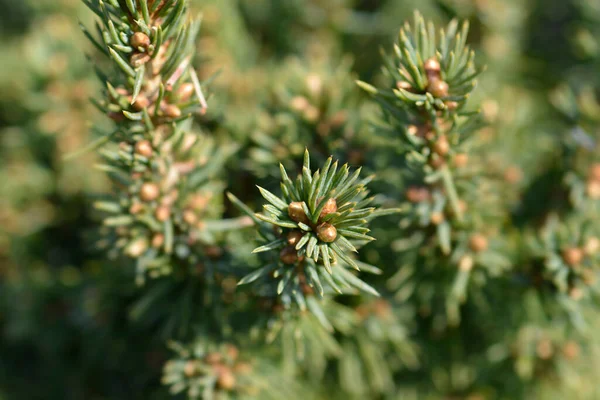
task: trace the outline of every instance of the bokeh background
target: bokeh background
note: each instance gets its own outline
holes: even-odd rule
[[[93,51],[78,25],[79,20],[92,27],[92,15],[79,0],[0,0],[0,399],[128,399],[160,397],[159,376],[165,357],[159,350],[163,339],[152,334],[152,324],[136,320],[135,292],[130,273],[117,262],[109,262],[94,245],[97,219],[91,208],[91,196],[110,190],[102,173],[94,169],[95,154],[91,151],[65,161],[64,156],[86,147],[95,137],[92,127],[104,124],[104,119],[91,105],[88,98],[100,88],[86,54]],[[564,86],[580,88],[583,97],[571,100],[581,109],[577,122],[597,120],[598,110],[591,87],[600,75],[597,58],[600,47],[600,2],[593,0],[192,0],[193,6],[204,15],[196,65],[204,79],[220,71],[212,86],[211,111],[205,121],[213,132],[236,138],[244,154],[251,145],[252,129],[262,123],[261,105],[302,59],[331,71],[346,68],[341,81],[350,83],[354,77],[377,82],[381,60],[379,47],[391,45],[399,27],[417,9],[433,21],[444,22],[456,16],[469,19],[473,27],[469,40],[488,69],[475,96],[491,126],[487,134],[507,154],[517,154],[524,140],[534,137],[538,145],[517,158],[519,168],[532,170],[538,186],[520,211],[535,216],[546,180],[554,179],[547,169],[557,158],[557,138],[567,134],[575,122]],[[258,176],[271,174],[252,163]],[[231,177],[229,187],[240,186],[240,178]],[[285,149],[295,156],[304,148]],[[354,61],[340,66],[342,58]],[[536,177],[536,169],[548,175]],[[369,115],[368,105],[360,112]],[[368,132],[361,140],[369,142]]]

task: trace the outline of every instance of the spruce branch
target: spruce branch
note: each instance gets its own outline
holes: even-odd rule
[[[110,65],[97,67],[98,75],[105,88],[101,98],[93,103],[115,122],[115,129],[101,140],[113,144],[99,150],[103,163],[97,167],[106,172],[115,186],[115,197],[96,205],[109,215],[103,223],[115,232],[110,246],[137,260],[137,270],[140,281],[146,275],[153,277],[171,273],[175,269],[196,263],[204,245],[213,245],[216,239],[209,229],[222,230],[224,224],[206,223],[220,219],[222,185],[215,180],[226,158],[234,151],[233,147],[217,146],[212,139],[192,131],[193,116],[205,113],[207,108],[206,98],[192,65],[200,21],[189,19],[188,0],[161,1],[157,0],[89,0],[84,3],[100,18],[99,37],[95,38],[84,27],[84,33],[109,59]]]

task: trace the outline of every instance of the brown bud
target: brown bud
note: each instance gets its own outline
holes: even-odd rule
[[[187,377],[191,377],[195,375],[197,371],[196,364],[196,362],[191,360],[190,360],[186,362],[184,368],[184,373]]]
[[[335,198],[331,198],[327,200],[327,201],[318,218],[322,218],[329,214],[337,212],[337,203]]]
[[[430,193],[428,189],[424,187],[410,186],[406,192],[406,196],[407,200],[413,203],[418,203],[426,201],[430,199]]]
[[[442,156],[447,155],[450,150],[450,144],[447,139],[446,136],[441,136],[433,145],[433,151],[439,155]]]
[[[453,111],[457,109],[459,105],[459,103],[455,101],[446,101],[445,104],[446,108],[451,111]]]
[[[163,234],[159,233],[158,233],[153,236],[151,244],[152,244],[152,247],[157,248],[159,248],[163,246],[165,238]]]
[[[198,217],[196,213],[192,210],[187,209],[183,211],[183,219],[186,223],[190,225],[193,225],[198,221]]]
[[[204,360],[205,360],[206,363],[213,365],[220,363],[222,359],[222,355],[220,353],[216,352],[211,352],[206,355]]]
[[[132,104],[133,109],[137,111],[141,111],[148,107],[150,105],[150,101],[149,100],[145,95],[141,94],[140,94]]]
[[[301,222],[305,224],[309,224],[309,220],[304,211],[302,202],[293,202],[289,204],[288,209],[288,214],[291,219],[296,222]]]
[[[427,91],[437,98],[444,97],[448,96],[449,92],[449,86],[445,81],[438,79],[430,81],[430,82],[427,88]]]
[[[479,233],[475,233],[470,237],[469,242],[469,246],[472,251],[476,253],[482,252],[488,249],[488,239],[483,235]]]
[[[165,115],[166,116],[170,118],[177,118],[181,116],[182,114],[181,110],[176,105],[170,104],[165,107],[163,111]]]
[[[166,221],[169,219],[170,215],[170,209],[168,206],[162,205],[156,208],[155,215],[156,219],[162,222]]]
[[[595,163],[590,167],[589,174],[589,178],[590,180],[600,182],[600,163]]]
[[[564,356],[569,360],[574,360],[578,358],[580,353],[580,347],[576,342],[572,341],[568,341],[564,346],[562,350]]]
[[[320,240],[327,243],[330,243],[335,241],[337,237],[337,229],[332,225],[328,223],[323,223],[317,227],[317,235]]]
[[[593,255],[597,253],[600,249],[600,240],[596,237],[591,237],[586,240],[586,241],[584,245],[584,253],[587,255]]]
[[[140,196],[143,201],[152,201],[157,199],[160,195],[160,190],[158,186],[154,183],[150,182],[145,182],[141,187],[140,192]]]
[[[472,257],[468,255],[462,257],[461,258],[458,265],[459,269],[464,272],[467,272],[471,271],[474,265],[474,261]]]
[[[549,359],[553,356],[554,352],[554,347],[552,343],[549,339],[543,339],[538,342],[538,343],[536,347],[536,352],[539,358],[544,360],[548,360]]]
[[[569,291],[569,295],[572,299],[577,301],[583,298],[584,294],[583,290],[581,288],[577,287],[572,287]]]
[[[425,61],[424,65],[424,69],[427,75],[438,75],[441,71],[441,66],[439,62],[436,58],[432,57]]]
[[[148,158],[152,156],[153,152],[153,149],[151,143],[147,140],[141,140],[135,144],[135,152],[140,155]]]
[[[310,105],[309,101],[305,97],[301,96],[297,96],[293,98],[292,99],[290,103],[290,107],[294,110],[298,112],[302,112],[306,110]]]
[[[315,74],[312,74],[306,77],[306,84],[309,91],[314,95],[319,95],[322,89],[323,83],[322,79],[319,75]]]
[[[462,168],[466,166],[468,162],[469,156],[465,153],[459,153],[454,156],[453,160],[454,164],[457,168]]]
[[[296,230],[292,230],[294,231],[290,231],[287,235],[287,243],[291,246],[295,246],[305,234],[300,231]]]
[[[289,246],[287,246],[282,249],[280,253],[280,260],[285,264],[294,264],[298,261],[298,257],[297,252],[293,247]]]
[[[584,256],[584,252],[579,248],[575,247],[571,247],[563,250],[562,255],[563,259],[568,266],[574,267],[579,265],[583,260]]]
[[[143,206],[141,203],[135,202],[133,203],[132,203],[129,209],[129,212],[132,214],[137,214],[142,211],[143,207]]]
[[[237,360],[237,359],[239,356],[239,349],[235,346],[230,344],[226,346],[226,353],[228,358],[232,360]]]
[[[438,169],[442,168],[445,164],[446,163],[444,158],[440,156],[437,156],[437,154],[434,154],[434,156],[430,158],[428,164],[433,168],[437,170]]]
[[[137,49],[137,48],[141,47],[145,49],[150,45],[150,39],[145,33],[141,32],[135,32],[130,38],[130,45]]]
[[[182,101],[186,101],[190,99],[194,93],[195,91],[194,85],[191,83],[184,83],[178,88],[177,93],[178,98]]]
[[[435,212],[431,214],[430,220],[432,224],[437,225],[438,225],[444,222],[445,220],[444,214],[440,212]]]
[[[589,181],[586,186],[586,190],[587,194],[591,199],[595,200],[600,199],[600,181]]]
[[[229,368],[225,368],[220,371],[217,381],[218,388],[228,391],[233,390],[236,384],[236,380],[235,376]]]
[[[522,172],[520,168],[516,166],[511,166],[506,169],[504,173],[504,179],[507,183],[514,184],[518,183],[522,178]]]
[[[318,120],[320,116],[320,112],[318,108],[311,105],[305,109],[303,115],[305,119],[309,122],[313,123],[317,121]]]

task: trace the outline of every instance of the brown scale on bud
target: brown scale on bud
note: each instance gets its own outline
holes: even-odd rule
[[[433,95],[434,97],[439,98],[448,96],[449,92],[449,84],[444,81],[440,79],[433,79],[435,80],[430,80],[429,84],[427,88],[427,91]]]
[[[288,233],[286,238],[287,242],[290,246],[295,246],[301,239],[304,235],[305,234],[298,230],[293,230]]]
[[[141,94],[140,94],[132,104],[133,109],[137,111],[141,111],[145,109],[150,105],[150,101],[149,100],[145,95]]]
[[[301,222],[308,225],[310,222],[304,211],[303,204],[302,202],[293,202],[289,204],[288,209],[288,214],[291,219],[296,222]]]
[[[141,186],[140,193],[140,197],[142,200],[147,202],[155,200],[160,196],[160,190],[157,184],[150,182],[146,182]]]
[[[454,165],[458,168],[462,168],[466,166],[468,163],[469,158],[467,154],[465,153],[459,153],[454,156],[453,161]]]
[[[164,205],[160,205],[156,210],[155,212],[155,216],[158,221],[163,222],[167,221],[170,217],[171,213],[170,207]]]
[[[433,212],[431,215],[430,220],[433,225],[439,225],[445,221],[445,217],[443,213],[439,212]]]
[[[428,124],[424,124],[420,125],[409,125],[407,128],[407,133],[410,135],[429,140],[433,140],[435,137],[435,133]]]
[[[432,149],[433,151],[440,156],[444,156],[448,154],[450,150],[450,144],[446,136],[442,136],[438,138],[438,140],[433,144]]]
[[[297,252],[294,247],[288,246],[283,248],[280,252],[280,260],[285,264],[291,265],[296,263],[299,259],[297,253]]]
[[[571,267],[575,267],[579,265],[583,261],[584,255],[583,250],[577,247],[571,247],[563,250],[562,257],[564,261],[567,265]]]
[[[195,91],[194,85],[191,83],[183,83],[177,90],[177,97],[178,97],[180,101],[186,101],[190,99],[194,93]]]
[[[130,45],[137,49],[138,48],[140,48],[147,49],[151,42],[150,39],[145,33],[141,32],[135,32],[130,38]]]
[[[412,186],[407,189],[406,194],[406,199],[412,203],[419,203],[427,201],[430,199],[430,190],[425,187]]]
[[[140,140],[142,141],[138,141],[135,145],[135,151],[137,154],[147,158],[151,157],[153,153],[153,149],[151,143],[147,140]]]
[[[175,105],[171,104],[165,106],[163,111],[164,115],[170,118],[179,118],[182,114],[181,109]]]
[[[331,198],[327,200],[327,201],[319,216],[319,218],[323,218],[328,215],[337,212],[338,206],[337,208],[337,203],[335,198]]]
[[[475,233],[470,237],[469,242],[469,246],[472,251],[476,253],[482,252],[486,250],[487,250],[488,246],[489,245],[488,240],[484,235],[479,233]]]
[[[326,243],[330,243],[335,241],[337,237],[337,229],[331,224],[327,223],[323,223],[318,226],[316,230],[317,236],[320,240]]]

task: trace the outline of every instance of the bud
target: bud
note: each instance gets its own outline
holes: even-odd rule
[[[291,219],[296,222],[301,222],[305,224],[309,224],[309,220],[304,211],[302,202],[293,202],[289,204],[288,209],[288,214]]]
[[[584,245],[584,251],[586,255],[593,255],[597,253],[600,249],[600,240],[596,237],[591,237],[586,240],[586,241]]]
[[[474,252],[477,253],[487,250],[488,246],[488,239],[483,235],[479,233],[475,233],[470,237],[469,244],[470,249]]]
[[[507,183],[514,184],[519,182],[522,178],[522,172],[520,168],[516,166],[511,166],[506,169],[504,173],[504,179]]]
[[[424,69],[427,75],[430,76],[439,76],[439,75],[441,71],[441,66],[439,62],[436,58],[432,57],[425,61],[424,65]]]
[[[430,81],[430,82],[427,88],[427,91],[437,98],[444,97],[448,96],[449,92],[449,86],[445,81],[438,79],[437,79]]]
[[[143,156],[147,158],[151,157],[153,153],[153,149],[151,143],[147,140],[141,140],[135,144],[135,152],[139,155]]]
[[[158,233],[153,236],[151,244],[152,244],[152,247],[157,248],[159,248],[163,246],[165,238],[163,234],[159,233]]]
[[[283,248],[280,253],[280,260],[285,264],[294,264],[298,261],[298,257],[297,252],[293,247],[288,246]]]
[[[464,272],[468,272],[471,271],[474,265],[474,261],[472,257],[467,255],[468,256],[463,256],[459,261],[459,262],[458,266],[460,270]]]
[[[570,289],[569,294],[569,295],[572,299],[577,301],[584,297],[584,293],[582,289],[577,287],[574,287]]]
[[[155,183],[147,182],[142,185],[140,191],[140,196],[143,201],[152,201],[157,199],[160,195],[160,191],[159,187]]]
[[[307,121],[312,123],[316,122],[319,118],[320,116],[320,112],[318,108],[311,105],[309,107],[304,110],[303,116]]]
[[[330,243],[335,241],[337,237],[337,229],[332,225],[328,223],[323,223],[317,227],[317,235],[320,240],[327,243]]]
[[[439,155],[442,156],[447,155],[450,150],[450,145],[446,136],[442,136],[434,143],[433,147],[433,151]]]
[[[586,190],[587,194],[591,199],[596,200],[600,199],[600,181],[589,181],[586,186]]]
[[[543,339],[538,342],[538,343],[536,347],[536,352],[539,358],[544,360],[548,360],[549,359],[553,356],[554,352],[554,348],[552,342],[548,339]]]
[[[600,163],[596,163],[591,166],[589,174],[589,178],[590,180],[600,182]]]
[[[580,347],[576,342],[572,341],[568,341],[564,346],[562,350],[564,356],[569,360],[574,360],[578,358],[580,353]]]
[[[166,116],[170,118],[179,118],[182,114],[181,110],[176,105],[170,104],[165,107],[163,111],[165,115]]]
[[[445,164],[446,163],[444,158],[440,156],[437,155],[437,153],[434,153],[433,157],[430,158],[428,163],[432,168],[437,170],[438,169],[442,168]]]
[[[192,83],[184,83],[178,88],[177,93],[178,98],[182,101],[186,101],[190,99],[194,93],[195,89]]]
[[[148,107],[150,104],[150,102],[146,96],[142,94],[140,94],[132,104],[132,107],[137,111],[141,111]]]
[[[155,215],[156,219],[162,222],[166,221],[169,219],[170,215],[170,209],[168,206],[162,205],[156,208]]]
[[[186,223],[190,225],[194,225],[198,220],[196,213],[192,210],[187,209],[183,211],[183,219]]]
[[[438,225],[444,222],[445,220],[444,214],[440,212],[435,212],[431,214],[430,220],[432,224],[437,225]]]
[[[291,100],[290,105],[290,107],[294,110],[298,112],[302,112],[307,109],[310,105],[308,101],[305,97],[301,96],[296,96]]]
[[[185,376],[190,377],[194,376],[195,375],[197,371],[196,364],[194,361],[190,360],[188,361],[187,361],[184,367],[184,372]]]
[[[137,214],[142,211],[143,207],[143,205],[142,204],[138,202],[135,202],[130,206],[129,211],[131,214]]]
[[[451,111],[453,111],[457,109],[459,105],[459,103],[455,101],[446,101],[445,104],[446,108]]]
[[[325,205],[320,214],[319,218],[322,218],[329,214],[337,212],[337,203],[335,198],[332,198],[328,199]]]
[[[312,74],[306,77],[306,84],[308,89],[311,93],[312,94],[316,96],[319,95],[322,89],[323,84],[322,80],[320,76],[315,74]]]
[[[150,45],[150,39],[145,33],[141,32],[135,32],[130,38],[130,45],[137,49],[137,48],[141,47],[145,49]]]
[[[406,194],[406,199],[412,203],[418,203],[426,201],[430,199],[430,193],[428,189],[424,187],[411,186],[407,189]]]
[[[222,358],[221,354],[217,352],[210,352],[212,353],[208,353],[205,357],[205,362],[212,365],[217,364],[221,362]]]
[[[236,379],[234,375],[229,368],[223,368],[218,375],[217,384],[219,388],[228,391],[233,390],[236,384]]]
[[[128,246],[126,250],[126,254],[132,257],[136,258],[140,256],[147,250],[148,246],[147,240],[145,238],[141,238],[134,241]]]
[[[294,231],[290,231],[287,235],[287,243],[291,246],[295,246],[305,234],[300,231],[296,230],[292,230]]]
[[[572,248],[567,248],[563,250],[562,255],[564,262],[568,265],[572,267],[578,266],[582,261],[584,257],[584,253],[580,248],[574,247],[570,247]]]
[[[465,153],[460,153],[455,155],[453,159],[454,165],[458,168],[462,168],[466,166],[468,162],[469,156]]]
[[[226,346],[226,353],[228,358],[232,360],[237,360],[237,359],[239,356],[239,349],[235,346],[230,344]]]

